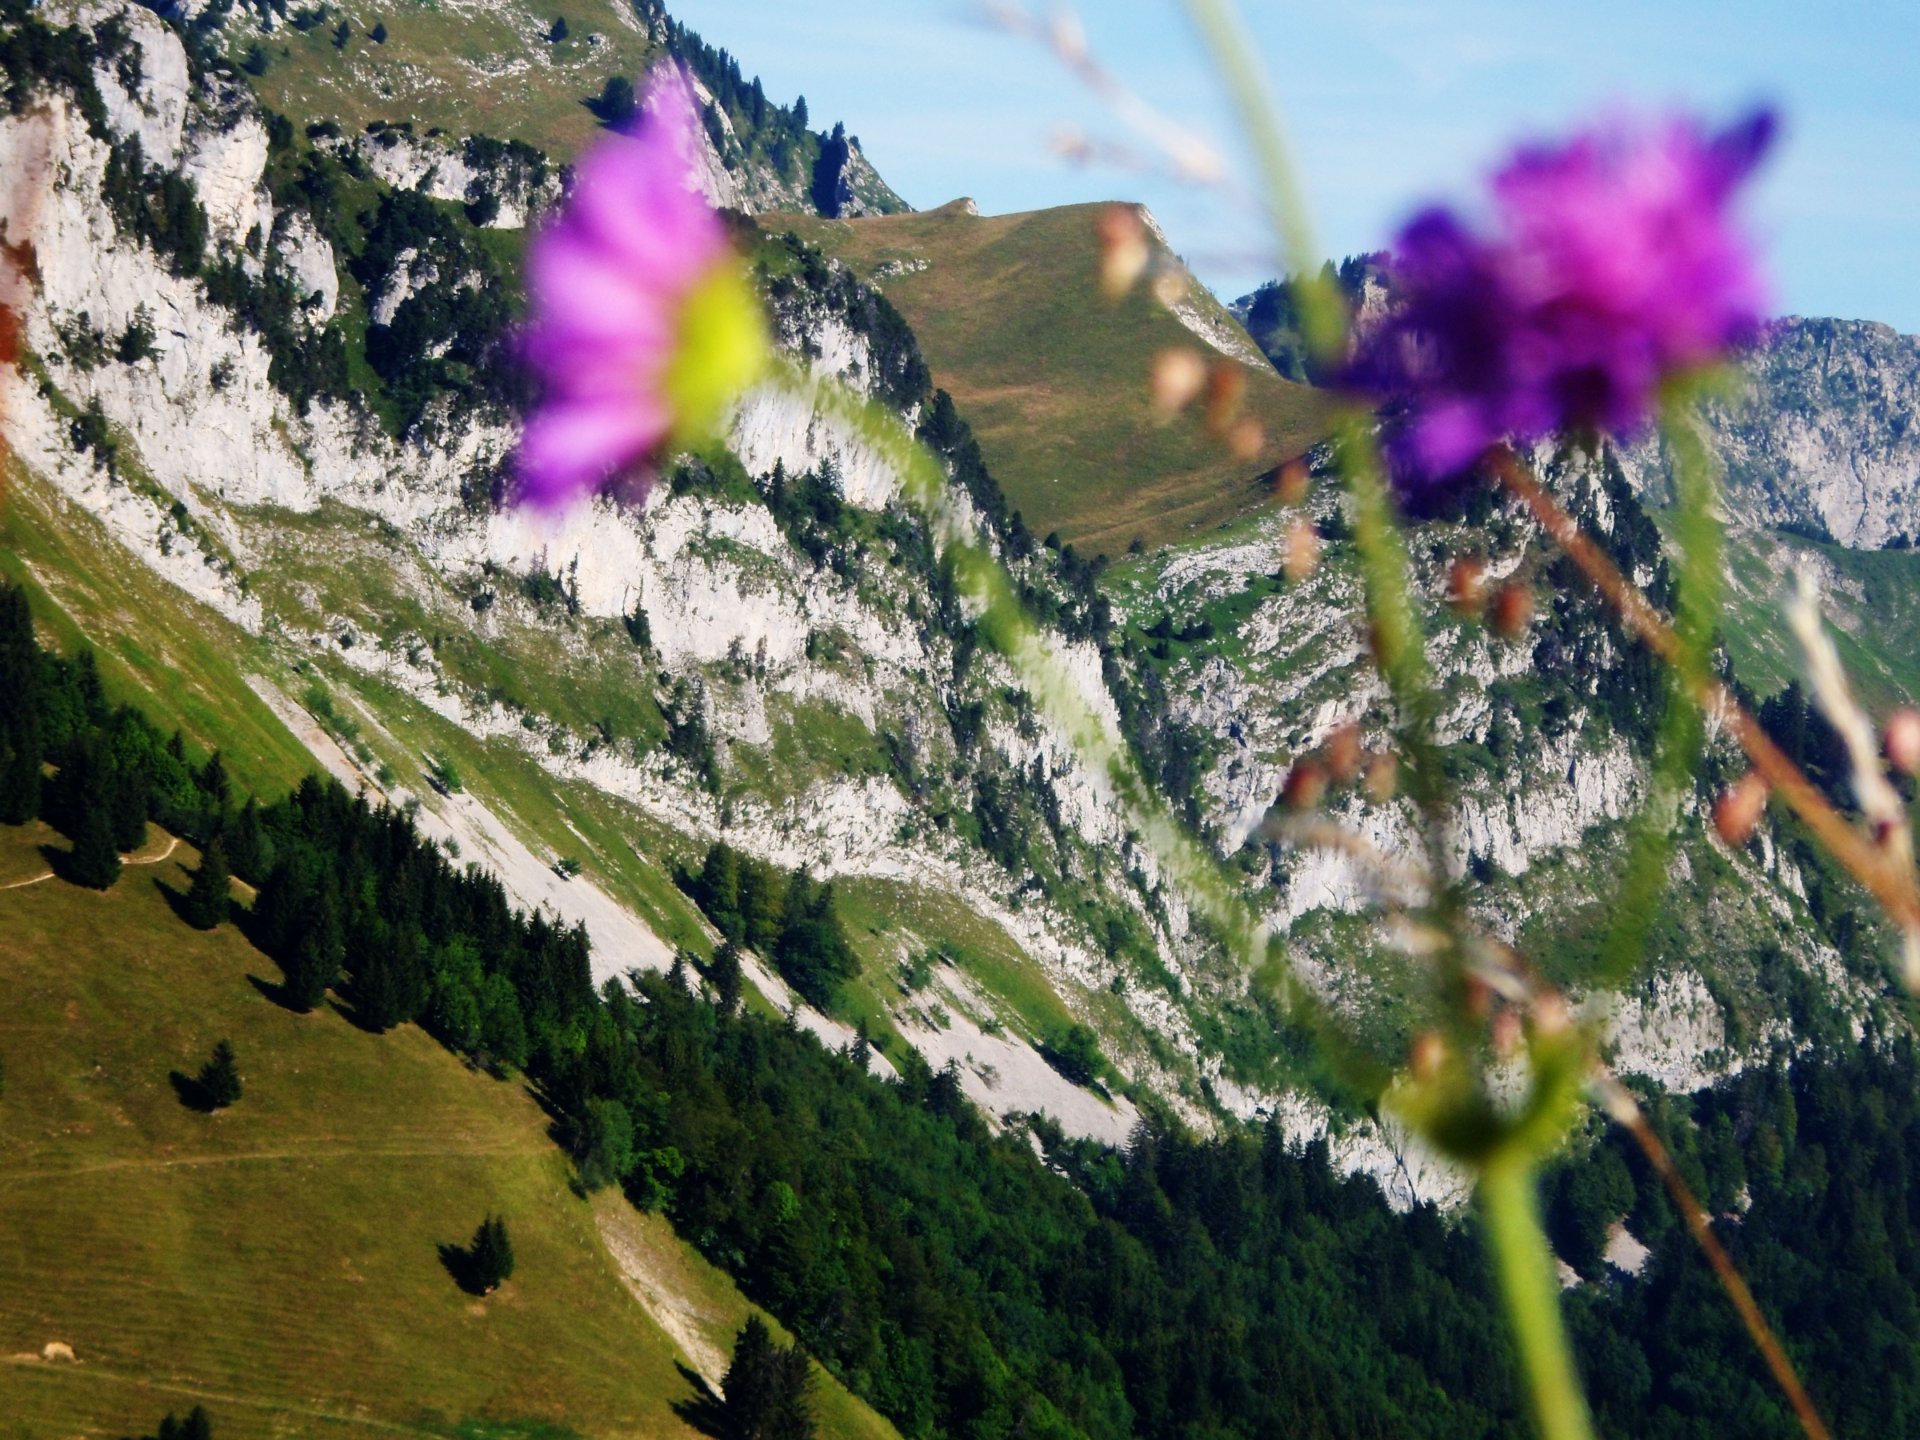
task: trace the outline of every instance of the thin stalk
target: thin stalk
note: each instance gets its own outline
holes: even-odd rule
[[[1336,295],[1320,279],[1317,247],[1285,139],[1277,103],[1254,57],[1256,50],[1231,0],[1186,0],[1186,8],[1227,88],[1253,152],[1271,225],[1282,250],[1283,267],[1303,282],[1302,332],[1315,360],[1337,359],[1344,345],[1347,319]]]
[[[1695,424],[1690,395],[1673,394],[1663,408],[1662,429],[1675,460],[1674,548],[1671,567],[1675,583],[1675,631],[1680,653],[1677,665],[1663,673],[1663,708],[1645,800],[1633,827],[1614,917],[1602,947],[1597,983],[1619,983],[1638,967],[1666,888],[1676,822],[1705,742],[1704,719],[1688,693],[1711,678],[1710,656],[1721,613],[1723,541],[1717,513],[1718,473]]]
[[[1712,1229],[1710,1218],[1687,1184],[1632,1094],[1610,1074],[1602,1074],[1596,1082],[1608,1113],[1626,1129],[1665,1184],[1688,1229],[1728,1295],[1749,1334],[1795,1412],[1809,1440],[1829,1440],[1829,1433],[1811,1398],[1745,1282]]]
[[[1528,1383],[1530,1403],[1537,1428],[1545,1440],[1592,1440],[1591,1422],[1575,1369],[1561,1313],[1559,1287],[1552,1254],[1540,1222],[1531,1164],[1517,1157],[1505,1157],[1484,1168],[1477,1185],[1518,1358]]]

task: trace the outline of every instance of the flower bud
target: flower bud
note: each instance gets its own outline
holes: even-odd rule
[[[1118,300],[1129,292],[1147,267],[1150,255],[1145,226],[1136,208],[1125,204],[1109,204],[1101,210],[1097,223],[1100,252],[1099,281],[1101,290],[1109,299]]]
[[[1500,1059],[1512,1059],[1520,1050],[1523,1037],[1523,1025],[1519,1013],[1510,1007],[1501,1009],[1494,1017],[1491,1025],[1490,1036],[1493,1051]]]
[[[1281,801],[1287,808],[1296,812],[1310,810],[1319,804],[1327,789],[1328,775],[1325,766],[1315,759],[1307,758],[1296,762],[1288,774],[1282,790]]]
[[[1744,845],[1755,830],[1767,802],[1769,787],[1763,777],[1750,771],[1719,797],[1714,806],[1713,819],[1716,830],[1723,842],[1734,849]]]
[[[1304,459],[1296,458],[1286,462],[1277,473],[1274,483],[1275,494],[1282,503],[1291,506],[1301,505],[1307,498],[1310,488],[1310,471]]]
[[[1486,564],[1479,557],[1468,555],[1456,558],[1449,570],[1447,585],[1447,599],[1450,606],[1463,617],[1476,618],[1483,613],[1486,602]]]
[[[1170,421],[1196,399],[1207,385],[1207,368],[1198,352],[1189,347],[1170,347],[1159,352],[1154,359],[1150,379],[1150,398],[1155,415],[1163,423]]]
[[[1892,713],[1886,724],[1884,743],[1886,757],[1895,768],[1908,775],[1920,774],[1920,710],[1910,706],[1903,706]]]
[[[1398,764],[1396,755],[1386,752],[1374,754],[1366,763],[1364,784],[1369,795],[1375,802],[1384,803],[1391,800],[1397,792]]]
[[[1190,281],[1184,271],[1174,266],[1167,266],[1157,270],[1149,284],[1154,299],[1163,306],[1170,309],[1189,299],[1191,287]]]
[[[1216,436],[1224,436],[1238,416],[1246,390],[1246,371],[1236,362],[1221,359],[1210,367],[1206,381],[1206,400],[1204,418],[1207,429]]]
[[[1563,997],[1556,991],[1549,989],[1541,992],[1534,1000],[1532,1010],[1535,1035],[1544,1038],[1554,1037],[1563,1034],[1572,1027],[1572,1015]]]
[[[1493,628],[1503,639],[1516,640],[1524,637],[1531,622],[1533,611],[1533,601],[1531,589],[1520,582],[1510,582],[1501,586],[1493,595],[1490,606],[1490,620]]]
[[[1349,720],[1331,732],[1325,744],[1326,763],[1335,782],[1343,784],[1351,783],[1360,774],[1364,759],[1359,724]]]
[[[1438,1078],[1447,1063],[1448,1049],[1444,1038],[1435,1031],[1427,1030],[1417,1035],[1412,1042],[1409,1059],[1409,1068],[1416,1082],[1429,1083]]]
[[[1283,570],[1288,580],[1298,583],[1312,575],[1318,565],[1321,551],[1321,541],[1317,530],[1310,521],[1303,518],[1294,521],[1287,534],[1283,559]]]
[[[1257,458],[1266,444],[1266,433],[1264,427],[1256,420],[1250,417],[1243,417],[1230,428],[1226,437],[1226,446],[1235,459],[1242,461],[1251,461]]]

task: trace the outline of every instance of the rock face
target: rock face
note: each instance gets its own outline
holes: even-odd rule
[[[1726,463],[1730,507],[1748,523],[1794,529],[1856,548],[1906,546],[1920,541],[1920,338],[1900,335],[1886,325],[1855,321],[1791,318],[1772,326],[1763,342],[1740,363],[1738,393],[1730,402],[1709,405],[1705,414],[1716,448]],[[1642,483],[1664,488],[1665,459],[1650,439],[1627,452],[1633,472]]]

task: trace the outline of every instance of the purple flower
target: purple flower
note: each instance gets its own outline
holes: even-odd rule
[[[1493,224],[1479,233],[1448,208],[1427,209],[1403,229],[1390,269],[1399,309],[1362,344],[1351,373],[1359,387],[1405,406],[1402,422],[1389,447],[1397,479],[1425,483],[1459,474],[1499,440],[1530,441],[1570,429],[1629,434],[1645,422],[1666,379],[1711,362],[1758,330],[1767,296],[1752,249],[1730,215],[1734,195],[1774,138],[1775,118],[1763,110],[1717,136],[1680,117],[1655,127],[1613,122],[1558,146],[1523,147],[1492,180]]]
[[[542,384],[543,399],[527,422],[516,459],[523,497],[537,504],[552,506],[631,474],[673,440],[691,440],[714,425],[732,398],[757,376],[766,354],[764,321],[728,242],[725,226],[701,195],[696,178],[698,121],[691,85],[676,66],[658,67],[634,128],[606,136],[581,159],[563,212],[533,240],[526,260],[530,315],[521,351]]]

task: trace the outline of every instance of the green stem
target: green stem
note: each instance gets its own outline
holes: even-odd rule
[[[1517,1157],[1503,1157],[1487,1166],[1480,1177],[1479,1190],[1502,1291],[1521,1366],[1529,1386],[1531,1406],[1538,1431],[1545,1440],[1592,1440],[1591,1422],[1576,1373],[1561,1314],[1559,1288],[1552,1253],[1540,1223],[1531,1164]]]
[[[1336,359],[1345,346],[1346,314],[1332,286],[1322,283],[1316,244],[1288,151],[1278,107],[1254,57],[1255,48],[1230,0],[1186,0],[1186,7],[1227,88],[1254,153],[1273,230],[1281,246],[1283,265],[1301,281],[1303,333],[1315,360]]]

